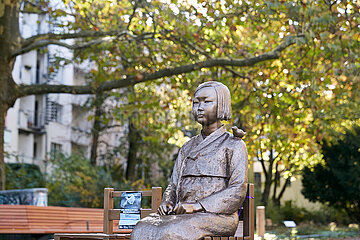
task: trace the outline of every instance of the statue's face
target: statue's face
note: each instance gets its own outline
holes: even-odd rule
[[[205,87],[196,92],[193,101],[193,111],[192,111],[196,121],[202,125],[209,125],[216,122],[218,120],[217,117],[217,96],[214,88],[212,87]]]

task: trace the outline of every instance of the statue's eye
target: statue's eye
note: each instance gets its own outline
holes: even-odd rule
[[[205,103],[211,103],[213,101],[207,100],[205,100]]]

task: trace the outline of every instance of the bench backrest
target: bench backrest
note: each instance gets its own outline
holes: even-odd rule
[[[120,209],[114,209],[114,197],[121,197],[123,192],[132,192],[130,191],[116,191],[112,188],[104,188],[104,213],[103,232],[106,234],[113,234],[113,220],[120,220]],[[151,197],[151,209],[141,209],[141,218],[145,217],[152,213],[156,212],[161,203],[162,193],[162,187],[153,187],[152,190],[138,191],[136,192],[141,192],[142,196],[147,196]]]
[[[247,186],[247,192],[246,197],[243,204],[243,210],[242,208],[243,214],[243,219],[239,219],[243,221],[243,238],[246,239],[254,240],[254,184],[249,183]]]
[[[103,229],[103,209],[91,208],[64,207],[50,206],[44,207],[28,205],[0,205],[0,239],[2,239],[1,234],[42,234],[65,233],[73,232],[74,233],[90,233],[101,232]]]

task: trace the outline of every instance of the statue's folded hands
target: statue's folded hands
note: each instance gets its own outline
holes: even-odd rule
[[[162,203],[159,207],[157,211],[159,215],[168,215],[172,213],[173,212],[173,208],[172,204],[165,202],[166,203]]]
[[[180,203],[180,202],[175,206],[174,210],[175,214],[189,214],[202,211],[204,210],[202,206],[198,203],[189,204],[185,203]]]

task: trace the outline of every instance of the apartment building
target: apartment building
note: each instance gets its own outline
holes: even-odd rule
[[[89,111],[82,107],[90,96],[86,95],[56,94],[43,94],[45,95],[28,96],[17,100],[13,107],[8,110],[5,122],[5,161],[9,163],[18,161],[38,165],[44,173],[49,169],[49,154],[61,151],[67,154],[76,153],[81,153],[88,157],[90,156],[92,122],[88,121]],[[30,85],[53,84],[80,85],[85,83],[89,65],[77,66],[70,64],[58,67],[56,61],[58,56],[72,59],[72,52],[62,47],[51,45],[46,48],[32,51],[17,57],[13,72],[13,77],[16,83]],[[48,15],[23,14],[20,18],[20,33],[26,38],[41,33],[54,32],[58,31],[55,25],[49,25]],[[119,137],[119,127],[103,135],[104,142],[117,144]],[[105,152],[107,147],[99,144],[99,153]],[[71,40],[67,40],[71,45]]]
[[[71,137],[72,133],[72,115],[73,109],[72,105],[74,100],[72,96],[64,94],[44,94],[46,95],[29,96],[18,99],[12,108],[8,110],[6,118],[5,129],[5,142],[6,162],[14,162],[18,161],[35,164],[39,165],[44,172],[46,170],[47,160],[47,153],[53,152],[61,150],[67,153],[71,153],[72,145]],[[39,85],[46,83],[53,84],[74,84],[74,65],[68,65],[57,68],[55,65],[55,55],[61,53],[63,57],[71,57],[72,53],[67,49],[54,46],[50,46],[45,49],[35,50],[17,57],[13,72],[13,78],[18,84]],[[49,31],[56,31],[55,27],[48,24],[48,16],[40,16],[33,14],[22,14],[20,21],[20,31],[23,37],[28,37],[40,33],[45,33]]]

